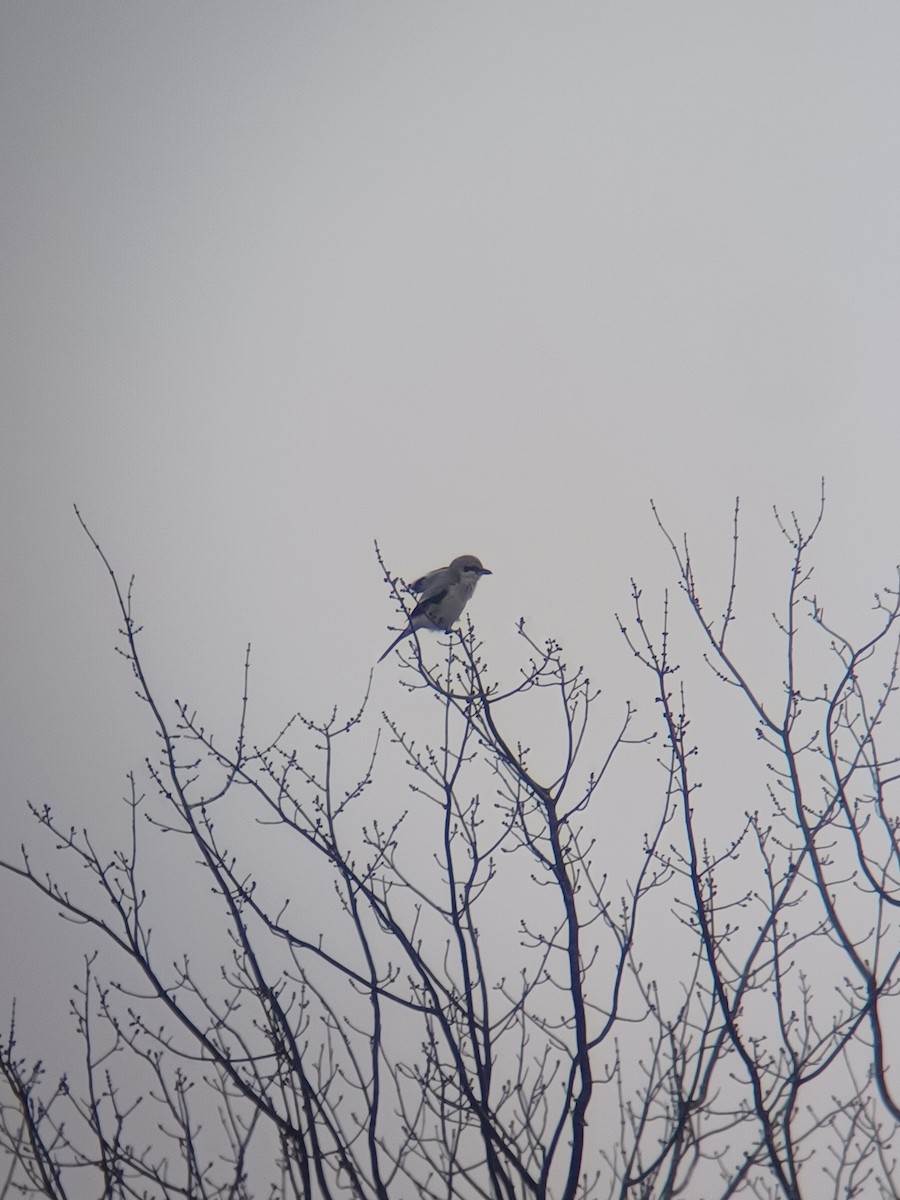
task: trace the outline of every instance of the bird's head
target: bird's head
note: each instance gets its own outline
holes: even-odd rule
[[[450,569],[460,578],[468,578],[476,581],[480,576],[493,574],[490,570],[484,567],[479,559],[472,555],[463,555],[454,559],[450,565]]]

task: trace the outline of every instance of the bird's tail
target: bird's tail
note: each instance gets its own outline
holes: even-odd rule
[[[414,632],[411,625],[401,632],[387,648],[378,660],[378,663],[382,662],[403,639],[409,636]]]

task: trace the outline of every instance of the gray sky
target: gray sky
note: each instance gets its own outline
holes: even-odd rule
[[[467,552],[494,569],[470,608],[497,671],[516,670],[515,619],[526,616],[536,637],[557,636],[607,684],[614,708],[629,691],[612,613],[626,608],[631,573],[658,589],[669,568],[648,504],[652,496],[675,531],[690,530],[717,586],[727,569],[733,496],[741,494],[748,540],[747,606],[763,619],[782,596],[786,557],[770,517],[772,503],[812,517],[824,474],[829,502],[816,568],[825,599],[857,632],[896,561],[900,354],[900,8],[890,3],[582,4],[58,3],[4,1],[0,7],[0,159],[3,169],[2,352],[3,755],[4,841],[22,838],[24,801],[51,802],[75,823],[102,819],[149,745],[125,666],[112,653],[116,623],[107,580],[71,512],[75,501],[124,579],[133,571],[147,657],[162,698],[192,699],[216,728],[237,716],[244,644],[254,642],[254,720],[269,733],[295,708],[317,715],[357,704],[394,616],[372,553],[377,537],[392,569],[409,578]],[[35,924],[0,922],[0,955],[26,953],[48,925],[42,912]],[[392,659],[376,674],[373,715],[398,699]]]

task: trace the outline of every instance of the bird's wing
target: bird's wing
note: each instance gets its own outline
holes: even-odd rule
[[[404,639],[414,634],[417,629],[424,628],[434,630],[445,628],[445,621],[439,616],[439,607],[447,594],[447,588],[426,596],[412,609],[408,616],[409,623],[406,628],[402,630],[377,661],[381,661]]]
[[[446,587],[446,577],[447,568],[438,568],[420,577],[409,585],[409,589],[413,592],[421,594],[426,593],[431,589],[435,587]]]
[[[434,613],[446,597],[448,588],[444,587],[440,591],[430,592],[424,596],[410,613],[410,622],[415,622],[416,617],[423,616],[434,623]]]

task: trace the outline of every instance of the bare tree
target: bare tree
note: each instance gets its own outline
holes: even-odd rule
[[[41,871],[25,849],[1,865],[85,930],[85,973],[71,993],[82,1068],[59,1078],[17,1045],[15,1011],[0,1047],[5,1093],[0,1113],[5,1195],[137,1197],[613,1197],[890,1197],[900,1194],[896,1154],[900,1098],[889,1067],[898,1050],[898,733],[896,712],[900,586],[876,597],[873,630],[858,644],[831,627],[810,585],[808,554],[823,512],[806,532],[795,517],[778,523],[791,557],[786,597],[775,621],[781,644],[781,678],[764,678],[761,656],[734,646],[738,593],[738,507],[722,617],[707,616],[689,548],[659,525],[673,555],[678,588],[653,622],[638,584],[620,627],[639,669],[634,688],[655,700],[646,716],[626,700],[614,726],[583,668],[570,669],[557,643],[537,644],[520,622],[524,668],[512,687],[493,681],[472,627],[449,639],[444,664],[431,669],[410,643],[405,682],[428,734],[420,742],[386,714],[387,747],[369,734],[365,702],[349,719],[293,717],[267,745],[250,744],[246,688],[234,743],[217,741],[185,703],[161,704],[143,662],[132,597],[103,555],[121,616],[121,646],[159,743],[145,765],[149,794],[130,778],[127,836],[111,856],[45,807],[33,815],[80,873]],[[160,897],[146,866],[163,838],[180,853],[177,894]],[[509,732],[528,723],[561,748],[555,768],[538,771],[532,759],[550,760]],[[408,787],[377,780],[386,757],[402,758]],[[680,654],[707,667],[682,673],[674,651],[676,608],[695,623],[679,626]],[[708,768],[696,727],[717,745]],[[399,603],[404,591],[384,572]]]

